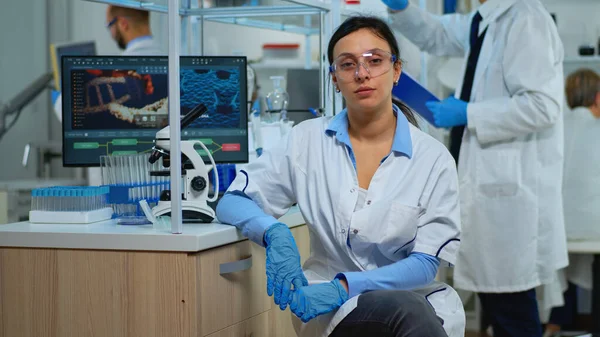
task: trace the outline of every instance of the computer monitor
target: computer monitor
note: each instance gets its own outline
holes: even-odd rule
[[[309,107],[315,109],[320,108],[320,86],[319,82],[320,76],[320,69],[288,69],[287,74],[287,91],[289,95],[288,118],[298,124],[302,121],[316,117],[309,111]]]
[[[52,69],[56,90],[61,91],[61,62],[62,56],[91,56],[96,55],[96,46],[94,41],[84,41],[82,42],[74,42],[55,44],[50,44],[50,52]]]
[[[101,155],[117,155],[147,152],[153,147],[156,132],[168,124],[168,57],[134,56],[118,56],[74,57],[66,56],[62,58],[63,106],[63,166],[99,166]],[[246,64],[246,57],[182,57],[180,61],[180,103],[182,116],[201,103],[208,107],[208,111],[181,132],[182,139],[197,139],[202,141],[211,152],[216,163],[248,163]],[[208,156],[202,156],[208,163]]]

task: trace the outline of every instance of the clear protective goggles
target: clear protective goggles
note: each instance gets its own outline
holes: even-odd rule
[[[361,64],[371,79],[372,78],[380,76],[392,69],[393,65],[397,60],[396,55],[380,49],[373,49],[360,54],[354,54],[344,53],[337,57],[329,68],[330,72],[331,73],[335,74],[338,79],[345,82],[349,82],[359,78],[360,68]]]

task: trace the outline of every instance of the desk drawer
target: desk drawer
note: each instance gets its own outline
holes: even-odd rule
[[[237,324],[209,335],[205,337],[272,337],[269,329],[272,311],[270,310]]]
[[[267,311],[271,308],[271,299],[266,295],[265,249],[249,241],[244,241],[206,251],[197,255],[199,277],[198,287],[201,329],[201,336],[205,336],[236,324]]]

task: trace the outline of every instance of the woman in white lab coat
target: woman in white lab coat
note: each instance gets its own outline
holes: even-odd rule
[[[409,110],[392,104],[392,87],[399,78],[402,66],[396,40],[388,26],[381,19],[370,17],[356,17],[346,20],[336,31],[329,42],[328,55],[332,82],[346,101],[347,109],[335,116],[308,120],[294,127],[287,142],[276,149],[268,151],[240,172],[217,207],[217,217],[221,222],[235,225],[250,239],[267,249],[267,292],[283,310],[288,306],[303,321],[295,320],[299,336],[377,336],[381,337],[464,336],[465,318],[460,298],[451,287],[433,280],[441,260],[454,264],[459,244],[460,231],[456,167],[452,157],[444,146],[408,122]],[[296,202],[310,230],[311,255],[301,270],[297,247],[288,227],[276,221]]]
[[[586,69],[581,69],[568,76],[566,80],[566,98],[571,111],[565,112],[564,120],[565,140],[565,160],[563,182],[563,196],[566,233],[569,240],[600,240],[600,152],[597,147],[600,142],[600,76],[592,70]],[[592,289],[592,272],[593,254],[569,254],[570,263],[566,271],[567,280],[571,283],[588,290]],[[572,323],[571,314],[574,309],[567,306],[553,309],[546,332],[547,337],[559,332],[562,326]],[[565,295],[565,303],[573,303],[570,298],[572,292]]]

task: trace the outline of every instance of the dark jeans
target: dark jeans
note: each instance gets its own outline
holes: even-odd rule
[[[531,289],[527,291],[515,293],[480,293],[478,294],[481,301],[484,317],[491,323],[495,337],[542,337],[542,332],[537,303],[535,289]]]
[[[335,328],[330,337],[419,337],[448,337],[442,325],[442,320],[436,316],[434,309],[423,296],[410,291],[390,290],[380,290],[362,294],[358,299],[357,307]]]

